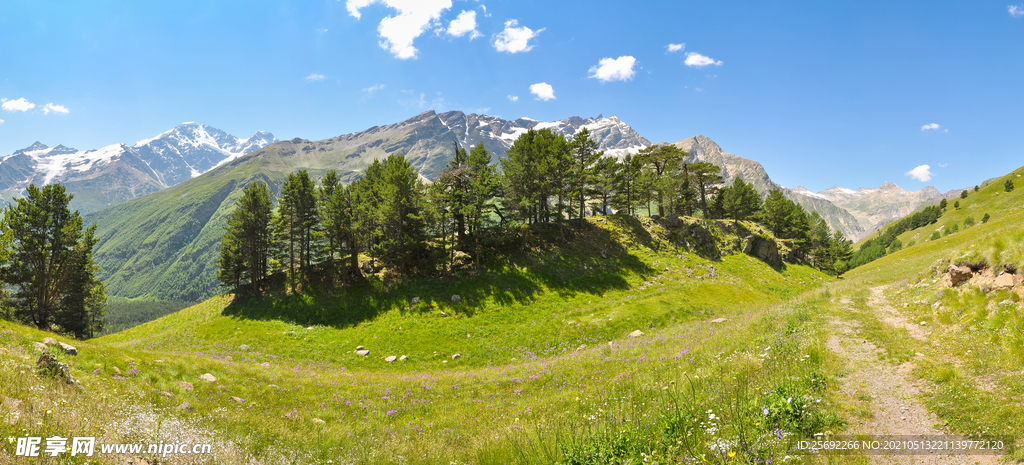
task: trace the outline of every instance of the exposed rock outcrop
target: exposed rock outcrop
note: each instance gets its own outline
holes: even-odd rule
[[[773,267],[777,268],[782,265],[782,258],[779,252],[779,248],[775,241],[770,239],[754,235],[751,235],[744,240],[743,253],[755,257]]]

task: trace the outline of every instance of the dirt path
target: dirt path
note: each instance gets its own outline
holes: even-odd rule
[[[837,319],[831,322],[836,333],[827,341],[828,349],[848,361],[849,374],[841,380],[841,391],[852,399],[866,400],[871,412],[863,418],[852,418],[848,434],[877,436],[888,435],[946,435],[935,425],[941,425],[939,419],[918,400],[921,390],[919,383],[911,374],[915,362],[909,361],[897,366],[878,357],[884,350],[859,335],[859,323],[853,320]],[[869,455],[872,464],[997,464],[997,457],[990,455],[935,455]],[[911,322],[897,310],[886,303],[883,292],[885,287],[871,288],[870,310],[881,321],[896,327],[903,327],[916,339],[927,341],[926,329]],[[847,311],[855,313],[861,311],[852,307],[850,302],[844,298],[841,302]]]

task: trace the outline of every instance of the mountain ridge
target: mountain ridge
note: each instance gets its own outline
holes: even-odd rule
[[[161,190],[201,174],[219,165],[262,147],[276,140],[270,132],[259,131],[247,139],[242,139],[210,126],[197,123],[184,123],[153,138],[140,141],[133,145],[121,143],[113,144],[98,149],[78,150],[61,145],[52,148],[38,141],[27,147],[0,159],[0,205],[9,203],[20,197],[29,184],[43,185],[56,182],[62,184],[74,197],[70,207],[88,213]]]

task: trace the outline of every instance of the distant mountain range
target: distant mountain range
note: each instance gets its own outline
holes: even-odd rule
[[[835,186],[824,191],[813,193],[803,187],[797,187],[792,191],[808,196],[829,201],[835,205],[844,209],[856,218],[859,224],[864,228],[864,232],[858,238],[862,237],[895,220],[910,214],[924,204],[941,199],[943,196],[935,187],[929,186],[915,192],[905,190],[894,183],[885,182],[878,188],[860,188],[856,190]]]
[[[73,196],[72,207],[86,213],[98,210],[172,186],[203,173],[221,164],[277,141],[271,133],[261,131],[246,139],[242,139],[215,128],[197,123],[184,123],[153,138],[140,141],[133,145],[115,144],[96,150],[82,151],[60,145],[53,147],[37,142],[0,160],[0,202],[5,204],[21,196],[30,184],[42,185],[52,183],[62,183]]]
[[[257,180],[265,182],[277,193],[289,173],[306,168],[315,179],[335,169],[345,182],[354,179],[374,160],[392,153],[403,153],[427,181],[435,178],[453,156],[453,140],[468,148],[482,142],[498,161],[518,137],[527,130],[547,128],[569,137],[586,127],[607,155],[622,157],[652,144],[616,117],[570,118],[550,123],[526,118],[511,120],[454,111],[438,114],[430,110],[402,122],[317,141],[301,139],[274,142],[270,133],[258,133],[244,141],[205,126],[189,123],[131,147],[117,146],[109,151],[135,163],[136,170],[149,176],[150,188],[158,191],[89,214],[85,221],[97,224],[99,241],[95,256],[107,291],[116,296],[197,301],[221,292],[216,277],[215,262],[226,216],[231,212],[242,186]],[[893,185],[848,192],[840,188],[816,194],[801,188],[787,189],[774,183],[759,163],[725,152],[708,137],[696,136],[674,143],[689,154],[689,161],[709,161],[722,167],[727,183],[738,175],[764,192],[778,187],[791,199],[822,215],[834,229],[842,230],[849,239],[858,239],[878,225],[906,214],[933,192],[909,193]],[[114,156],[85,155],[95,168],[113,164]],[[78,173],[73,163],[50,180]],[[47,157],[35,155],[35,167],[52,166],[38,161]]]

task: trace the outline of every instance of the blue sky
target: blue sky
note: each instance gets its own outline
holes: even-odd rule
[[[1024,5],[997,1],[892,2],[882,1],[547,2],[484,0],[336,0],[301,2],[125,1],[68,2],[8,0],[0,4],[0,154],[7,154],[36,142],[86,149],[149,138],[185,121],[198,121],[244,137],[260,129],[282,138],[321,139],[400,121],[431,108],[546,120],[616,114],[650,140],[670,142],[703,133],[728,151],[761,162],[778,183],[819,191],[834,185],[855,188],[893,181],[912,191],[931,184],[943,191],[971,185],[1024,165]]]

